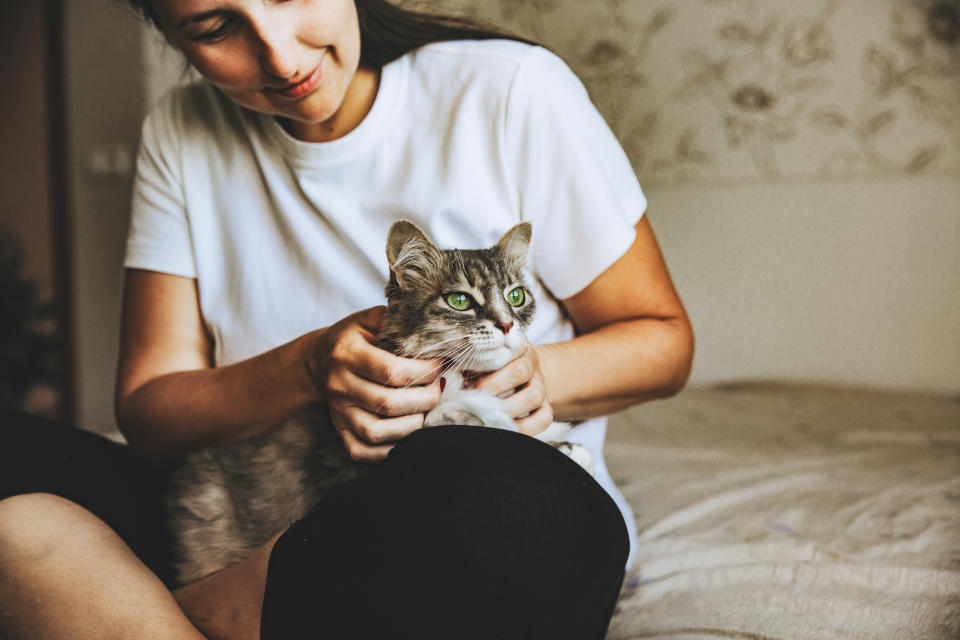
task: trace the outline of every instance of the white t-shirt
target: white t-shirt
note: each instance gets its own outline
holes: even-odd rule
[[[389,227],[398,217],[414,221],[441,248],[491,247],[508,228],[521,221],[532,222],[531,270],[538,313],[527,335],[535,345],[571,339],[575,332],[558,301],[578,293],[626,252],[635,237],[633,227],[646,210],[646,201],[624,152],[573,73],[560,59],[543,49],[509,40],[440,42],[409,53],[384,68],[374,106],[359,126],[342,138],[326,143],[305,143],[289,136],[274,118],[241,108],[205,82],[174,89],[145,119],[138,159],[125,266],[196,278],[203,321],[214,341],[216,365],[233,363],[264,352],[362,309],[385,303],[383,290],[388,274],[384,243]],[[571,439],[587,445],[597,462],[597,479],[619,504],[633,539],[635,528],[631,510],[607,474],[602,455],[606,420],[594,419],[575,426]]]

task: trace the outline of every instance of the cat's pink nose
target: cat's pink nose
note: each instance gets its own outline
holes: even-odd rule
[[[505,336],[510,330],[514,324],[512,321],[504,321],[494,323],[502,332]]]

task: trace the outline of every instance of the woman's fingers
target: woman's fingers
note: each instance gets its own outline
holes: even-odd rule
[[[502,399],[502,405],[506,413],[514,419],[519,431],[531,435],[536,435],[550,426],[554,418],[553,410],[546,395],[545,388],[539,379],[535,378],[511,395]]]
[[[382,305],[362,310],[352,315],[360,325],[374,337],[378,334],[386,307]]]
[[[439,374],[442,368],[442,362],[401,358],[379,348],[375,344],[383,313],[381,306],[356,313],[330,328],[322,349],[322,394],[329,406],[334,427],[338,430],[351,457],[356,460],[375,462],[383,459],[396,441],[422,426],[424,413],[438,405],[440,394]]]
[[[331,379],[328,388],[328,403],[342,411],[349,407],[355,407],[381,417],[394,417],[427,412],[437,406],[440,396],[440,382],[436,381],[426,386],[413,386],[405,388],[396,388],[384,386],[349,372]]]
[[[425,360],[411,359],[399,357],[370,344],[370,349],[363,349],[359,351],[351,369],[353,373],[379,385],[394,388],[408,388],[416,386],[429,385],[439,378],[444,366],[443,362],[439,360]]]
[[[547,429],[553,423],[554,417],[553,411],[549,404],[544,404],[536,411],[528,416],[515,420],[519,431],[528,435],[535,435]]]
[[[344,445],[351,459],[358,462],[369,462],[371,463],[383,461],[395,444],[393,443],[378,445],[371,445],[361,440],[347,428],[339,428],[338,431],[343,439]]]
[[[519,353],[518,357],[497,371],[469,380],[466,385],[472,389],[481,389],[498,396],[502,396],[504,410],[516,423],[519,430],[524,433],[534,435],[548,428],[553,421],[554,415],[546,391],[546,387],[536,352],[528,345]]]
[[[511,395],[502,399],[502,405],[506,413],[511,417],[515,419],[522,417],[537,411],[548,402],[545,389],[539,380],[534,379]]]
[[[375,462],[384,459],[397,441],[423,426],[423,414],[414,414],[384,419],[357,407],[349,407],[342,411],[331,411],[331,416],[334,426],[340,434],[351,458],[358,461]]]
[[[326,382],[347,371],[379,384],[400,387],[429,384],[437,378],[441,369],[441,363],[435,360],[418,360],[399,357],[376,346],[376,337],[383,311],[383,307],[374,307],[351,315],[332,326],[318,333],[318,338],[314,343],[314,356],[308,365],[323,393]]]
[[[380,385],[350,373],[334,379],[344,383],[344,388],[329,400],[331,417],[335,426],[340,433],[349,454],[353,460],[375,462],[384,459],[396,441],[423,426],[424,413],[437,406],[440,396],[440,386],[438,382],[427,386],[417,386],[404,389],[391,388]]]
[[[534,351],[525,346],[518,357],[498,370],[469,380],[468,387],[472,389],[481,389],[498,396],[511,391],[528,383],[534,376],[539,374],[539,364],[533,357]]]
[[[328,379],[346,371],[378,384],[398,388],[430,384],[438,377],[442,368],[442,362],[435,360],[422,360],[403,358],[381,349],[374,344],[376,336],[363,324],[370,321],[373,315],[356,318],[357,323],[337,332],[326,358]]]

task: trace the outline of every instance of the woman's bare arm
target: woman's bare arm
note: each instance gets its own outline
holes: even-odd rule
[[[203,327],[195,280],[142,270],[128,270],[125,287],[120,356],[116,390],[116,412],[119,426],[133,447],[148,458],[167,459],[204,445],[256,436],[313,403],[326,401],[353,457],[372,460],[385,457],[391,442],[419,426],[420,414],[436,405],[440,389],[432,387],[385,388],[433,382],[431,363],[400,359],[371,345],[380,319],[378,309],[363,310],[327,328],[319,329],[265,353],[231,365],[213,367],[212,341]]]
[[[148,457],[165,458],[205,444],[255,435],[315,399],[308,378],[300,363],[300,346],[290,343],[260,356],[229,367],[212,368],[212,342],[202,324],[195,280],[171,275],[139,270],[128,270],[125,284],[120,356],[115,399],[118,424],[132,445]]]
[[[545,381],[547,395],[558,420],[584,419],[610,413],[645,400],[673,395],[683,387],[690,373],[694,348],[692,327],[671,279],[658,244],[646,215],[635,226],[636,238],[630,250],[582,291],[562,302],[577,328],[578,336],[572,340],[538,348],[537,352]]]

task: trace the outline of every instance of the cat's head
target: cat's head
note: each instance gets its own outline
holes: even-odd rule
[[[454,362],[457,368],[480,372],[498,369],[513,359],[526,341],[525,331],[534,317],[535,302],[523,279],[532,231],[530,223],[522,223],[511,228],[492,248],[476,250],[442,250],[433,245],[414,224],[401,219],[392,226],[388,235],[387,256],[390,269],[390,279],[386,289],[388,304],[379,336],[381,346],[399,355],[420,358],[445,358]]]

